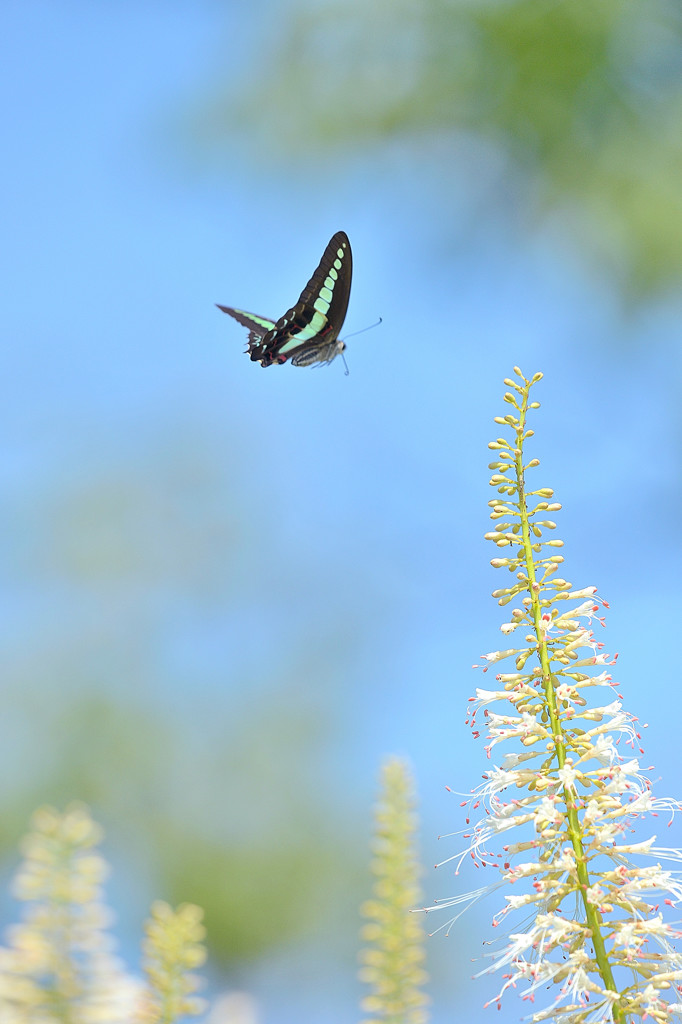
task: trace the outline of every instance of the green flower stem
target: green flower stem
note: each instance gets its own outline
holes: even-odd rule
[[[552,729],[557,759],[560,768],[564,767],[566,760],[566,743],[556,701],[547,642],[542,624],[543,609],[540,599],[541,586],[537,583],[531,536],[530,519],[526,497],[523,458],[523,446],[530,388],[532,381],[526,380],[522,395],[517,432],[517,443],[514,453],[514,459],[521,527],[521,538],[527,575],[532,614],[546,702]],[[575,854],[578,879],[587,922],[590,928],[597,965],[606,990],[617,992],[601,929],[601,916],[597,907],[587,899],[587,892],[591,884],[585,854],[577,806],[571,787],[563,787],[563,793],[569,825],[568,833]],[[622,1007],[615,1003],[613,1007],[614,1021],[625,1022],[625,1016]]]

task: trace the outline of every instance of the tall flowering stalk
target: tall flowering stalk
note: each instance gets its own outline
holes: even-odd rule
[[[171,1024],[181,1018],[202,1013],[206,1002],[195,994],[201,980],[192,972],[206,961],[206,953],[203,943],[205,929],[202,922],[203,912],[197,905],[183,904],[175,910],[163,901],[156,901],[151,907],[151,915],[145,926],[146,937],[143,944],[144,964],[149,986],[140,1016],[141,1024]]]
[[[677,801],[656,798],[636,755],[641,752],[635,718],[623,709],[608,670],[615,662],[602,649],[591,628],[602,604],[594,586],[577,589],[560,575],[562,541],[551,538],[557,524],[547,517],[560,509],[550,488],[527,489],[526,472],[540,465],[524,451],[533,431],[527,427],[528,413],[540,406],[529,395],[540,374],[528,379],[515,367],[516,380],[506,379],[508,414],[494,420],[512,433],[488,445],[496,453],[491,484],[499,494],[489,504],[495,529],[486,535],[501,551],[491,564],[512,574],[511,584],[494,592],[500,606],[514,605],[509,620],[500,627],[504,637],[518,637],[521,643],[484,655],[486,666],[510,664],[497,674],[495,690],[477,689],[469,720],[476,734],[476,714],[483,709],[489,759],[500,743],[513,744],[484,776],[484,782],[462,806],[485,813],[464,835],[467,847],[452,859],[460,866],[465,855],[500,872],[497,881],[476,891],[439,902],[440,906],[469,906],[493,891],[510,889],[492,923],[496,927],[519,909],[527,915],[517,931],[508,931],[482,974],[503,970],[502,983],[494,1003],[511,987],[532,1004],[539,993],[549,991],[549,1004],[529,1014],[532,1021],[554,1020],[572,1024],[649,1020],[658,1024],[682,1020],[682,957],[672,945],[680,937],[679,920],[669,920],[670,912],[682,898],[681,873],[663,868],[660,861],[682,862],[682,851],[656,846],[656,836],[633,842],[633,822],[654,813],[679,810]],[[499,842],[501,852],[488,849]]]
[[[360,954],[362,968],[360,976],[372,989],[363,1000],[362,1009],[369,1014],[364,1024],[426,1024],[428,999],[423,990],[426,983],[424,937],[421,921],[411,911],[422,897],[419,881],[420,870],[415,841],[416,825],[414,787],[408,765],[396,757],[386,760],[381,773],[381,794],[375,813],[375,830],[372,869],[376,879],[372,898],[364,903],[361,913],[369,920],[362,930],[362,937],[368,944]]]
[[[107,931],[112,915],[104,903],[102,887],[108,868],[96,848],[102,833],[83,805],[73,804],[62,814],[50,807],[42,807],[33,815],[32,828],[23,843],[24,860],[14,880],[14,894],[25,906],[22,923],[8,929],[9,946],[0,950],[0,1020],[5,1024],[129,1024],[140,992],[140,984],[126,973],[122,964],[113,954],[113,942]]]

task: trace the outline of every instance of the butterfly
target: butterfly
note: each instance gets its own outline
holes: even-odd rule
[[[329,363],[346,348],[345,342],[338,339],[347,311],[352,277],[352,253],[347,235],[339,230],[330,240],[314,273],[294,306],[275,322],[242,310],[217,304],[219,308],[249,329],[247,349],[252,361],[260,362],[262,367],[285,363],[289,358],[294,366]]]

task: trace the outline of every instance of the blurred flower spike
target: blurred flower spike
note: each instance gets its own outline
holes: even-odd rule
[[[204,932],[199,923],[201,911],[194,907],[180,907],[176,914],[164,905],[153,908],[147,943],[149,990],[113,954],[114,942],[107,930],[112,922],[112,914],[103,901],[102,885],[109,869],[96,848],[102,833],[83,804],[73,804],[62,813],[48,806],[34,813],[31,830],[21,846],[24,858],[14,882],[14,895],[25,904],[22,923],[7,930],[8,946],[0,948],[0,1023],[5,1024],[139,1024],[150,1021],[171,1024],[180,1016],[198,1012],[202,1007],[188,996],[196,987],[196,980],[185,971],[202,961],[204,949],[198,945]]]
[[[382,767],[380,799],[375,812],[375,828],[372,869],[375,876],[373,898],[365,902],[360,911],[369,922],[363,927],[362,937],[368,945],[361,952],[360,978],[370,986],[371,992],[362,1000],[362,1008],[368,1015],[363,1024],[425,1024],[428,1018],[426,1008],[428,998],[422,989],[428,979],[424,966],[425,957],[423,928],[418,916],[411,912],[422,898],[419,882],[420,870],[415,841],[416,826],[414,784],[406,762],[398,758],[389,758]]]
[[[143,947],[145,958],[145,968],[150,988],[147,1000],[147,1008],[141,1019],[152,1024],[167,1024],[187,1015],[197,1015],[204,1011],[205,1002],[194,994],[199,986],[199,980],[192,970],[205,962],[205,950],[202,944],[205,933],[202,909],[192,904],[182,904],[175,912],[166,902],[156,901],[152,907],[150,919],[146,923],[146,937]]]
[[[527,916],[517,930],[508,929],[481,975],[503,970],[501,987],[489,1006],[511,988],[532,1005],[531,1021],[553,1020],[573,1024],[646,1020],[659,1023],[682,1020],[682,957],[672,945],[682,935],[678,921],[665,919],[682,897],[680,872],[663,869],[661,861],[681,863],[682,851],[656,846],[656,836],[633,841],[634,820],[681,809],[676,800],[656,798],[636,756],[642,753],[636,719],[621,706],[608,670],[614,663],[592,631],[593,621],[603,625],[595,586],[578,589],[558,575],[563,559],[551,515],[561,509],[549,487],[527,489],[526,472],[540,465],[535,457],[527,461],[526,444],[534,432],[526,426],[529,412],[540,407],[529,395],[541,374],[528,379],[515,367],[516,380],[505,379],[507,414],[494,420],[512,433],[489,443],[496,460],[489,465],[498,495],[489,503],[495,528],[486,535],[502,552],[491,564],[512,574],[511,584],[494,592],[500,606],[516,605],[501,629],[505,637],[520,637],[518,645],[484,655],[485,668],[512,663],[497,675],[497,689],[479,689],[470,703],[469,723],[477,736],[477,716],[483,708],[488,758],[502,742],[507,744],[500,762],[486,771],[483,784],[461,805],[469,808],[464,850],[442,863],[455,862],[458,871],[465,856],[500,873],[493,883],[469,893],[437,901],[437,906],[460,908],[442,927],[448,930],[466,908],[493,892],[503,893],[505,902],[492,920],[495,928],[519,909]],[[535,1007],[536,998],[549,992],[547,1006]],[[601,704],[595,696],[606,689],[608,696]],[[483,818],[470,825],[478,810]]]
[[[120,961],[112,954],[113,942],[106,930],[111,922],[111,913],[103,902],[102,884],[107,874],[107,865],[95,848],[102,834],[83,805],[73,804],[62,814],[50,807],[40,808],[33,816],[31,830],[21,845],[24,859],[14,881],[14,895],[26,905],[22,923],[8,929],[9,948],[0,948],[0,1020],[5,1024],[50,1024],[64,1021],[91,1024],[126,1024],[132,1020],[142,986],[126,973]]]

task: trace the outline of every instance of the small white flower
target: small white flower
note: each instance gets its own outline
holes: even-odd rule
[[[581,773],[577,772],[571,764],[566,763],[563,768],[559,769],[557,773],[557,777],[565,789],[575,792],[576,787],[575,786],[576,779],[581,778]]]

